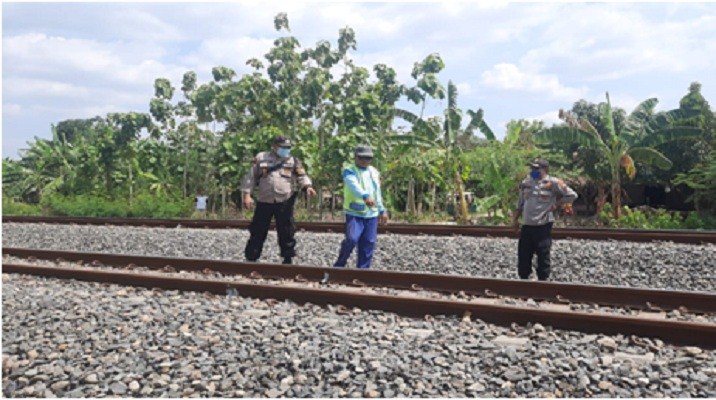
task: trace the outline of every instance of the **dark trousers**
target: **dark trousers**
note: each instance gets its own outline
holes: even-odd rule
[[[267,203],[257,202],[255,212],[249,228],[250,233],[250,237],[246,245],[245,254],[246,259],[250,261],[255,261],[260,258],[265,240],[266,240],[271,221],[275,217],[280,253],[283,258],[295,257],[295,223],[293,213],[293,201],[288,200],[280,203]]]
[[[532,272],[532,262],[534,254],[537,253],[537,276],[539,280],[547,280],[550,275],[551,264],[550,253],[552,241],[551,237],[551,233],[553,222],[548,224],[537,226],[522,225],[518,246],[518,274],[521,279],[528,279]]]
[[[346,215],[345,234],[345,238],[342,242],[337,261],[334,263],[334,267],[345,267],[350,256],[354,248],[358,246],[357,268],[370,268],[377,238],[378,217],[368,218],[363,218],[350,215]]]

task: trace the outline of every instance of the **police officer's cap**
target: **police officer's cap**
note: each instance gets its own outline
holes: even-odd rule
[[[370,146],[361,144],[362,145],[357,145],[354,152],[355,156],[360,157],[368,157],[372,158],[373,156],[373,152],[371,147]]]
[[[278,136],[274,138],[273,143],[275,145],[282,147],[288,147],[292,146],[292,143],[290,139],[286,137],[282,136]]]
[[[535,158],[529,165],[533,168],[549,168],[549,163],[547,160],[539,158]]]

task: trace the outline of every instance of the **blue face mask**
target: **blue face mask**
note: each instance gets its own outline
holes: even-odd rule
[[[541,174],[540,170],[536,169],[532,169],[534,170],[531,170],[530,175],[534,180],[538,180],[541,176]]]
[[[289,157],[291,149],[289,148],[285,148],[279,147],[277,150],[277,155],[282,158],[286,158]]]

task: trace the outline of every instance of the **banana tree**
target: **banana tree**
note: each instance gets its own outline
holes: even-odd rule
[[[425,149],[439,148],[443,155],[442,170],[447,172],[453,184],[452,189],[459,195],[459,206],[457,214],[458,223],[466,225],[468,218],[468,208],[465,196],[464,181],[469,175],[469,166],[464,162],[462,149],[459,145],[458,138],[462,135],[472,135],[475,129],[479,129],[485,133],[489,140],[494,140],[494,135],[484,122],[482,109],[467,112],[471,119],[467,126],[463,130],[462,125],[463,112],[457,106],[457,88],[450,80],[447,91],[448,108],[444,110],[444,120],[440,121],[433,119],[426,120],[406,110],[400,109],[395,110],[396,116],[409,122],[413,125],[412,134],[408,135],[396,135],[390,139],[396,142],[408,143],[414,146],[419,146]]]
[[[17,162],[17,167],[7,178],[3,177],[4,184],[14,183],[21,187],[20,191],[24,197],[38,202],[44,195],[56,192],[65,195],[71,194],[78,183],[78,170],[81,151],[59,134],[55,126],[51,126],[53,140],[36,139],[27,150],[22,150],[22,159]]]
[[[665,170],[671,169],[672,162],[655,148],[660,145],[672,141],[699,137],[700,130],[695,128],[673,126],[673,122],[682,115],[676,110],[654,114],[654,108],[659,101],[655,98],[647,99],[640,104],[628,115],[624,125],[619,130],[615,126],[613,113],[608,92],[606,95],[607,102],[599,105],[600,119],[606,131],[604,136],[585,118],[567,118],[566,125],[549,128],[535,134],[535,142],[543,144],[557,143],[578,144],[582,147],[597,151],[608,162],[611,173],[611,192],[614,217],[619,219],[621,207],[621,168],[630,179],[636,175],[636,161]]]

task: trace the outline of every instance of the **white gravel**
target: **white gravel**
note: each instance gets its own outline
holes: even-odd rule
[[[206,295],[199,293],[163,291],[7,274],[2,274],[3,334],[2,391],[6,397],[279,397],[716,397],[716,352],[692,347],[673,347],[657,341],[559,331],[538,325],[511,329],[456,318],[408,319],[385,313],[354,310],[349,314],[338,313],[332,307],[298,306],[289,302],[271,303],[242,298]]]
[[[556,281],[684,290],[716,291],[716,244],[693,245],[668,242],[640,243],[609,241],[555,240],[552,251],[552,280]],[[248,235],[246,230],[173,229],[105,226],[84,226],[5,223],[3,227],[3,246],[147,255],[239,260],[244,260],[243,251]],[[387,234],[379,236],[372,268],[507,278],[516,278],[517,244],[515,239],[493,238],[416,236]],[[330,267],[336,259],[342,234],[299,232],[296,263]],[[261,261],[278,263],[280,260],[275,232],[271,231],[265,245]],[[355,265],[355,253],[348,265]]]
[[[388,313],[356,310],[346,315],[331,307],[299,306],[289,302],[273,303],[242,298],[164,291],[3,274],[3,338],[2,391],[10,397],[386,397],[716,397],[716,352],[692,347],[675,347],[653,340],[558,331],[539,325],[509,329],[477,321],[464,322],[456,318],[405,319]],[[553,278],[559,281],[710,291],[715,291],[716,246],[558,240],[553,247]],[[148,255],[242,260],[247,231],[21,224],[3,224],[3,246]],[[381,235],[374,263],[376,269],[411,270],[510,278],[516,277],[516,240],[506,239]],[[298,233],[299,263],[328,266],[335,260],[342,234]],[[280,262],[275,233],[270,234],[262,261]]]

